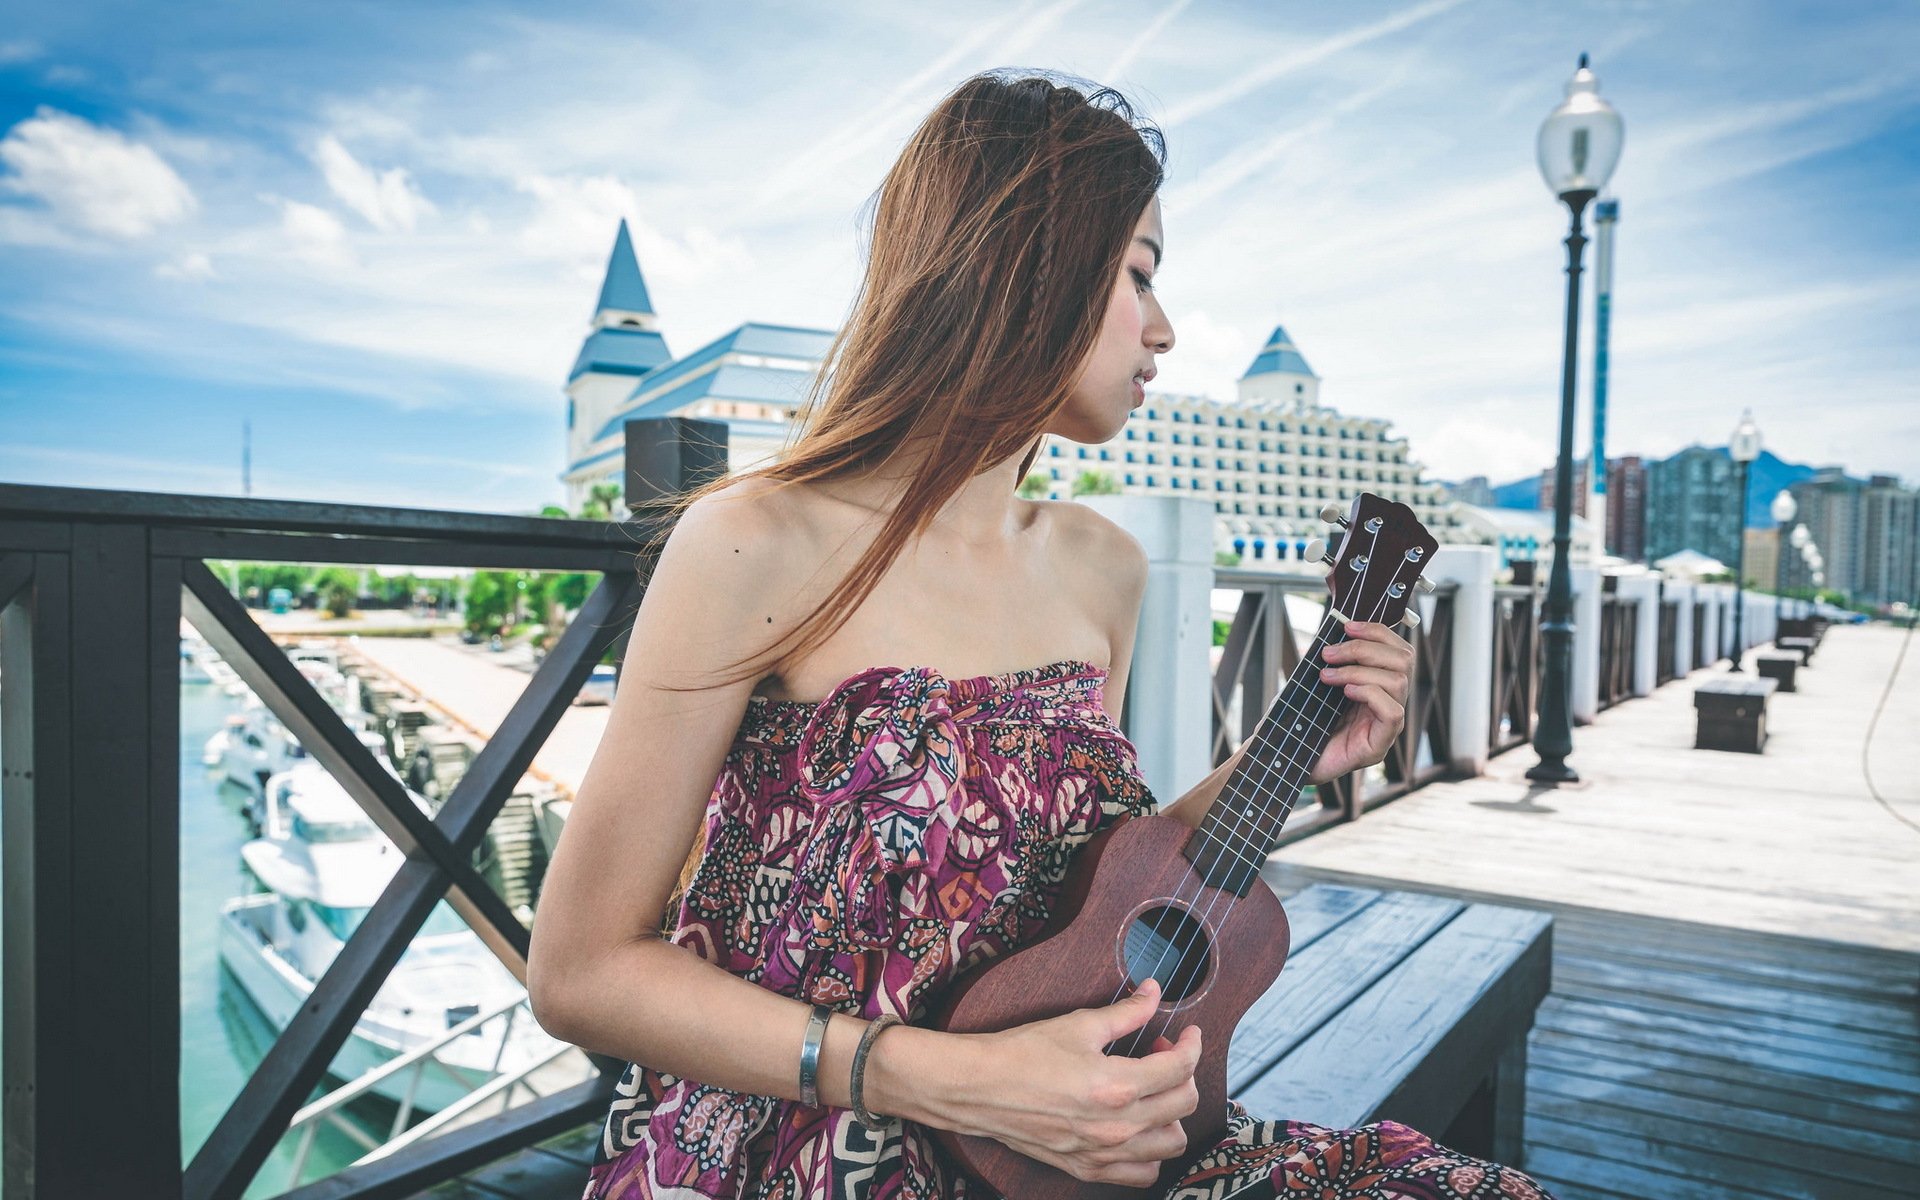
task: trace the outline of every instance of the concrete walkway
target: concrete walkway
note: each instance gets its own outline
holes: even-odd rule
[[[1760,755],[1694,749],[1693,690],[1726,668],[1706,668],[1602,712],[1593,724],[1575,729],[1572,762],[1582,782],[1558,790],[1536,788],[1522,777],[1538,757],[1524,745],[1493,760],[1487,775],[1431,785],[1345,824],[1280,849],[1267,868],[1273,883],[1310,878],[1363,877],[1907,951],[1920,951],[1920,829],[1903,823],[1872,797],[1862,770],[1866,730],[1907,634],[1904,629],[1876,626],[1832,628],[1791,694],[1775,693],[1768,709],[1770,738]],[[1916,635],[1882,713],[1866,760],[1880,795],[1909,820],[1920,825],[1920,635]]]
[[[525,666],[518,668],[482,646],[467,646],[451,639],[361,637],[351,644],[367,659],[445,714],[449,721],[482,738],[491,738],[532,678]],[[572,798],[604,733],[609,709],[603,705],[571,707],[536,754],[530,772]]]

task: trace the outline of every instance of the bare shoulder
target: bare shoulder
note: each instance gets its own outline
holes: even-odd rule
[[[1088,505],[1067,501],[1040,501],[1047,519],[1055,523],[1051,532],[1052,543],[1077,571],[1104,583],[1106,589],[1136,595],[1143,589],[1148,571],[1148,556],[1140,540],[1123,526]]]

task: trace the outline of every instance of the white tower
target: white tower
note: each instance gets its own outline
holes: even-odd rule
[[[1283,327],[1277,326],[1237,385],[1240,401],[1261,401],[1273,403],[1293,403],[1317,409],[1320,380],[1294,345]]]
[[[578,463],[599,430],[633,392],[637,378],[672,359],[662,336],[634,252],[626,222],[621,220],[589,331],[572,368],[566,389],[569,398],[567,432],[567,463]],[[569,496],[569,505],[578,505],[580,497]]]

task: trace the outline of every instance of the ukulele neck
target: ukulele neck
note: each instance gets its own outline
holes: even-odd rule
[[[1330,607],[1311,643],[1247,743],[1245,752],[1202,822],[1186,842],[1182,854],[1208,884],[1244,897],[1259,878],[1259,868],[1277,845],[1281,828],[1332,736],[1333,729],[1345,706],[1343,687],[1321,680],[1325,647],[1347,640],[1345,619]]]

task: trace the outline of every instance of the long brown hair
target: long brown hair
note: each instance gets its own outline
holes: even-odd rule
[[[860,474],[888,461],[905,442],[927,447],[923,470],[909,478],[873,542],[833,592],[798,626],[763,652],[765,664],[780,660],[777,648],[793,638],[792,656],[806,653],[839,628],[877,584],[897,554],[971,478],[1025,449],[1017,479],[1026,478],[1048,424],[1066,403],[1101,330],[1108,298],[1134,228],[1165,177],[1165,139],[1119,92],[1071,77],[1001,68],[973,75],[943,98],[912,135],[876,193],[867,267],[848,319],[834,337],[796,417],[799,436],[767,464],[641,505],[671,512],[638,560],[647,574],[668,531],[687,506],[745,477],[764,477],[780,486]],[[667,928],[705,849],[703,826],[666,909]],[[764,669],[755,664],[727,681]]]

